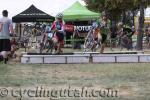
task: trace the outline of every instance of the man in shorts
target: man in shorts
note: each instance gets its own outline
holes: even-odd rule
[[[105,46],[106,44],[107,36],[110,32],[110,21],[107,17],[105,12],[103,12],[102,15],[102,19],[100,21],[100,31],[102,39],[101,42],[101,46],[100,53],[103,53],[104,51]]]
[[[8,59],[8,54],[10,53],[11,49],[10,37],[10,33],[14,33],[13,28],[12,22],[8,17],[8,11],[7,10],[3,10],[2,13],[3,16],[0,20],[0,53],[2,53],[1,58],[3,57],[4,61],[4,63],[7,63]]]

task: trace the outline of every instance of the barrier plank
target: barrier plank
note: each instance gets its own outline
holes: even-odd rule
[[[47,56],[49,57],[44,57],[44,63],[49,64],[65,64],[66,62],[66,57],[64,56],[53,56],[55,57],[51,56]]]
[[[89,58],[91,57],[87,56],[68,56],[67,59],[67,63],[89,63]]]
[[[115,63],[116,61],[116,56],[108,55],[110,56],[106,55],[94,55],[92,56],[93,62],[94,63],[107,63],[105,62],[111,63]]]
[[[147,63],[145,62],[150,62],[150,55],[141,55],[139,59],[139,62],[144,62]]]
[[[67,55],[33,55],[23,54],[21,58],[21,63],[26,64],[37,64],[35,63],[39,64],[43,63],[48,64],[75,64],[80,63],[78,64],[85,63],[131,63],[146,62],[150,62],[150,55],[146,54],[88,54],[82,55],[84,54],[79,55],[81,54]]]
[[[139,62],[139,60],[138,55],[119,55],[121,56],[116,56],[116,62],[120,62],[129,63]]]

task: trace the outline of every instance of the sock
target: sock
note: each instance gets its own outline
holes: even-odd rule
[[[7,64],[8,58],[4,58],[4,63]]]

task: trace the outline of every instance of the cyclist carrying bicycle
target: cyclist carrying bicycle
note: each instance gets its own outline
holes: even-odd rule
[[[100,26],[98,22],[95,20],[92,22],[92,26],[85,39],[84,46],[84,51],[89,51],[90,50],[94,51],[99,47],[101,38],[100,31],[99,25]]]
[[[64,43],[64,28],[65,22],[63,20],[63,14],[62,13],[58,13],[55,18],[55,21],[52,23],[51,30],[55,32],[53,40],[56,45],[57,43],[57,47],[54,48],[57,49],[57,53],[62,53],[63,52],[61,48],[63,47]]]
[[[101,39],[100,29],[100,25],[99,22],[95,21],[92,23],[93,33],[92,31],[94,40],[95,41],[93,49],[94,47],[95,49],[99,47]]]
[[[118,29],[117,33],[119,40],[119,44],[124,47],[128,49],[126,50],[132,49],[132,36],[134,32],[134,30],[132,30],[132,29],[128,27],[124,27],[122,22],[119,22],[118,25]]]

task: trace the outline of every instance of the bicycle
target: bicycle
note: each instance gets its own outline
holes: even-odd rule
[[[114,46],[120,50],[118,51],[122,51],[125,47],[127,50],[132,50],[133,49],[132,42],[132,38],[131,38],[133,34],[133,33],[130,29],[126,28],[125,27],[125,31],[126,32],[122,33],[124,31],[120,31],[118,32],[116,37],[112,39],[108,39],[110,40],[110,47],[111,51],[114,51],[113,46]]]
[[[26,43],[27,41],[29,46],[33,46],[33,43],[37,41],[37,36],[40,36],[44,33],[45,29],[45,25],[43,24],[36,24],[38,25],[34,24],[26,24],[24,25],[23,36],[25,38],[27,38]]]
[[[32,36],[30,35],[36,36],[40,36],[45,30],[45,26],[46,28],[45,24],[26,24],[24,25],[23,36]]]
[[[42,53],[44,52],[45,49],[47,54],[50,50],[50,53],[53,53],[54,47],[55,45],[53,39],[55,33],[53,33],[52,31],[47,33],[43,36],[42,42],[39,41],[40,47],[40,53]],[[46,36],[46,34],[47,34],[47,35]]]
[[[92,28],[91,29],[88,33],[86,39],[85,37],[84,45],[83,49],[84,48],[83,52],[87,52],[91,50],[92,52],[97,51],[95,50],[99,47],[100,43],[99,37],[97,40],[95,40],[94,35],[95,30],[96,29]]]

